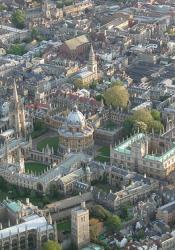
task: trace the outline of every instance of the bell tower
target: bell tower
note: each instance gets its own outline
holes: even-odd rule
[[[89,56],[88,66],[88,70],[97,74],[97,62],[95,58],[95,55],[92,44],[91,46]]]

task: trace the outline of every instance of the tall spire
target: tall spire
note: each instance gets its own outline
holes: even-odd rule
[[[13,93],[13,97],[16,102],[18,102],[18,98],[17,89],[15,81],[14,82]]]
[[[94,61],[95,59],[95,55],[94,50],[92,44],[91,44],[89,56],[89,61]]]
[[[88,70],[95,73],[97,72],[97,62],[95,56],[94,50],[92,44],[91,45],[91,46],[89,54],[89,55]]]

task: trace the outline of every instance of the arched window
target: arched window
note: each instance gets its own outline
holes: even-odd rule
[[[9,242],[5,242],[4,245],[4,250],[9,250],[10,248]]]
[[[43,235],[41,239],[42,246],[47,240],[47,239],[46,235]]]
[[[36,245],[36,235],[34,234],[29,234],[28,237],[28,249],[31,250],[35,249]]]
[[[41,183],[37,183],[37,190],[41,192],[43,192],[43,187]]]
[[[18,244],[17,239],[13,239],[15,240],[12,240],[12,250],[17,250],[18,248]]]
[[[50,233],[49,236],[49,240],[54,240],[54,236],[53,233]]]
[[[21,237],[20,240],[20,248],[21,250],[25,249],[25,237]]]

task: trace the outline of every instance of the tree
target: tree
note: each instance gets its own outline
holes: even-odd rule
[[[111,216],[111,213],[100,205],[96,205],[92,207],[90,211],[90,212],[92,216],[99,219],[103,221],[107,219]]]
[[[13,12],[12,17],[12,22],[16,28],[23,29],[25,26],[25,21],[26,17],[24,11],[20,10],[15,10],[17,11]]]
[[[119,80],[118,80],[114,82],[113,81],[112,86],[123,86],[123,82]]]
[[[35,40],[39,41],[46,40],[45,36],[43,35],[42,34],[38,29],[34,28],[33,27],[30,34],[31,36],[31,40]]]
[[[120,210],[120,218],[125,219],[127,219],[129,214],[128,213],[128,209],[127,205],[121,205]]]
[[[155,133],[160,133],[163,129],[163,125],[160,121],[154,120],[150,122],[148,126],[149,131],[151,132],[152,130],[153,129]]]
[[[83,84],[82,80],[79,78],[78,78],[74,80],[74,84],[76,88],[80,88],[84,87]]]
[[[24,46],[20,44],[12,44],[10,48],[9,47],[9,51],[8,49],[7,52],[8,54],[12,54],[21,56],[26,53],[26,50]]]
[[[147,131],[148,127],[147,124],[143,123],[145,122],[139,121],[135,121],[134,124],[133,129],[134,131],[138,131],[143,132],[143,133]]]
[[[103,98],[104,97],[100,94],[99,94],[95,96],[95,98],[97,101],[101,101]]]
[[[30,198],[32,199],[36,199],[37,198],[37,194],[35,190],[32,190],[30,194]]]
[[[153,119],[153,118],[149,110],[145,108],[144,109],[140,109],[140,110],[134,112],[133,117],[134,121],[141,121],[148,125]]]
[[[160,120],[160,114],[159,112],[155,110],[149,111],[149,110],[145,108],[134,112],[134,114],[130,117],[125,120],[123,125],[125,134],[129,134],[133,132],[138,130],[142,132],[147,132],[145,131],[151,132],[153,128],[155,133],[159,133],[162,129],[163,131],[163,125]]]
[[[114,232],[117,231],[119,231],[121,228],[121,221],[120,217],[116,215],[113,215],[109,217],[107,221],[107,225],[108,225],[110,230]]]
[[[0,12],[2,12],[7,9],[6,5],[1,3],[0,4]]]
[[[152,109],[151,112],[151,114],[154,120],[160,121],[161,120],[161,116],[160,112],[154,109]]]
[[[106,90],[106,92],[104,94],[104,98],[107,105],[112,105],[115,109],[116,107],[120,107],[124,108],[127,107],[129,100],[129,95],[127,90],[124,86],[116,85]]]
[[[42,250],[62,250],[62,248],[60,244],[57,243],[59,242],[48,240],[50,241],[48,241],[45,243],[44,244]]]
[[[128,117],[124,122],[123,124],[124,132],[125,135],[129,135],[130,133],[134,131],[134,125],[135,121],[134,121],[133,117]]]

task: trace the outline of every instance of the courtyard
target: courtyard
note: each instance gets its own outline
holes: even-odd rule
[[[96,161],[104,163],[105,162],[110,162],[110,147],[108,146],[105,146],[101,147],[97,150],[95,159]]]
[[[71,222],[68,220],[65,221],[60,223],[60,221],[57,225],[57,230],[60,232],[66,233],[70,233],[71,229]]]
[[[32,173],[34,173],[36,175],[41,175],[44,171],[45,170],[47,169],[48,165],[42,163],[36,162],[26,162],[25,165],[25,172]]]
[[[55,153],[57,152],[59,144],[59,140],[58,136],[53,136],[55,137],[50,136],[52,137],[48,137],[41,139],[42,140],[38,141],[37,146],[37,150],[42,151],[42,149],[46,147],[47,145],[51,148],[53,147]]]

